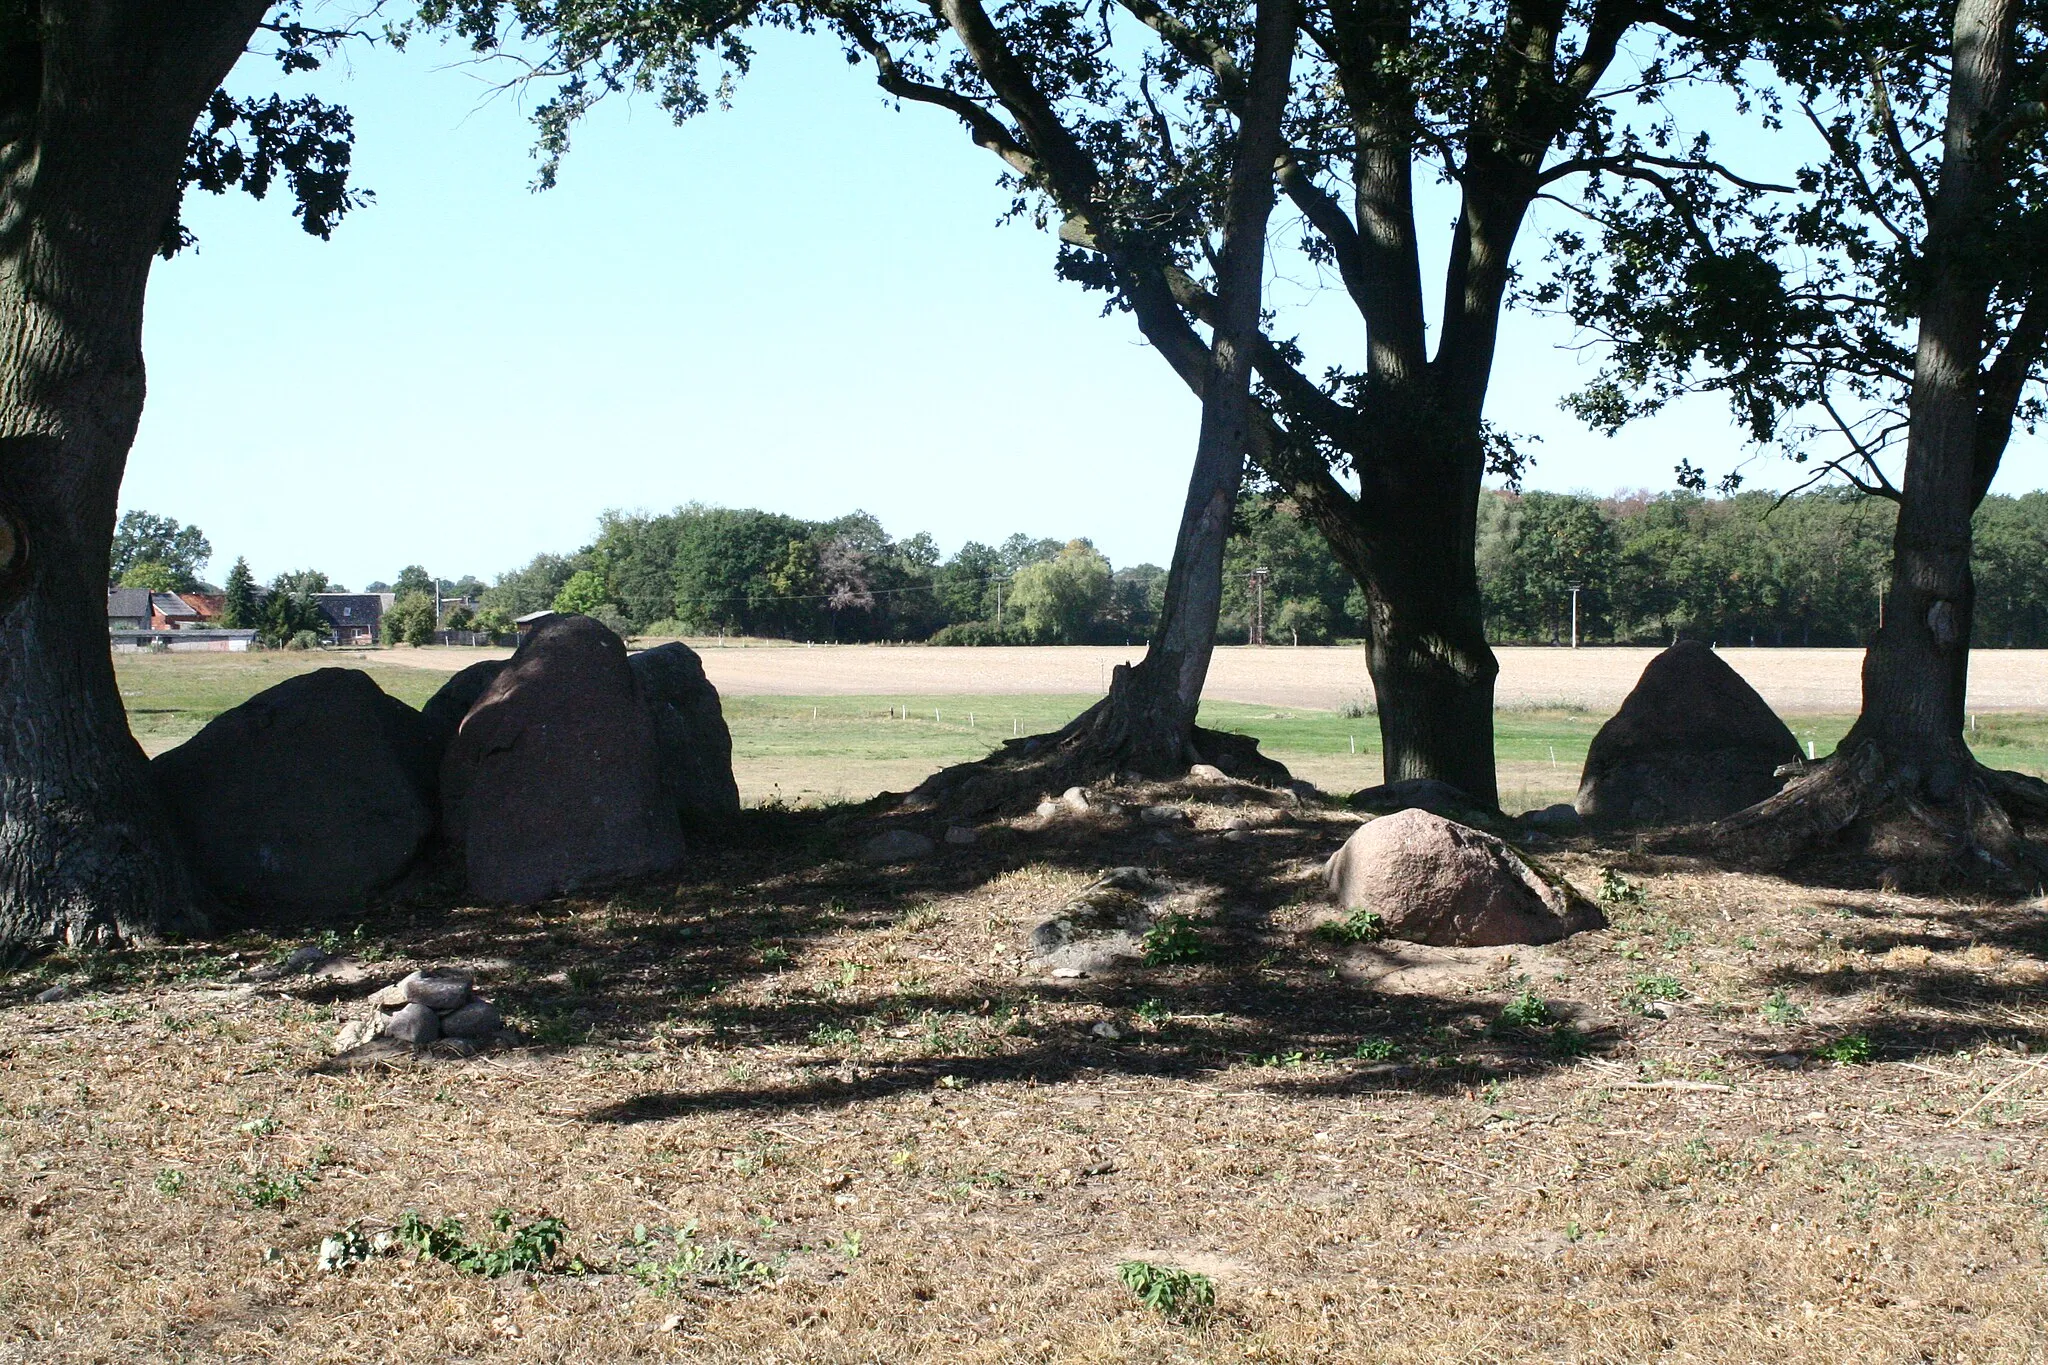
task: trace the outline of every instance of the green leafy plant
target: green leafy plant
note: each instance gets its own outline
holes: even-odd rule
[[[1812,1054],[1816,1058],[1844,1065],[1862,1065],[1870,1063],[1874,1056],[1873,1046],[1868,1036],[1862,1033],[1850,1033],[1814,1048]]]
[[[295,1172],[287,1172],[274,1175],[258,1174],[233,1186],[233,1194],[255,1208],[262,1209],[283,1207],[302,1196],[309,1182],[318,1177]]]
[[[1573,1058],[1585,1055],[1591,1048],[1590,1041],[1580,1031],[1568,1024],[1561,1023],[1551,1032],[1548,1042],[1548,1048],[1552,1055],[1563,1058]]]
[[[1612,905],[1644,905],[1647,901],[1647,893],[1643,887],[1631,882],[1615,868],[1601,868],[1598,898],[1601,902]]]
[[[1552,1014],[1545,1002],[1530,988],[1524,988],[1502,1008],[1499,1018],[1502,1025],[1525,1028],[1539,1027],[1551,1022]]]
[[[318,1251],[317,1265],[320,1270],[330,1272],[339,1270],[348,1265],[368,1259],[376,1249],[370,1237],[362,1231],[358,1221],[352,1221],[342,1229],[323,1238]]]
[[[1805,1018],[1805,1008],[1790,1000],[1786,990],[1781,987],[1765,1000],[1759,1011],[1767,1022],[1780,1026],[1787,1026],[1799,1023]]]
[[[1339,944],[1353,944],[1379,941],[1385,936],[1386,926],[1383,916],[1373,911],[1358,908],[1342,920],[1326,921],[1316,927],[1315,933],[1320,937]]]
[[[166,1198],[175,1198],[183,1192],[187,1179],[186,1174],[182,1171],[170,1168],[166,1168],[158,1172],[153,1184],[158,1194]]]
[[[1383,1061],[1395,1057],[1398,1052],[1396,1045],[1389,1039],[1382,1037],[1370,1037],[1360,1040],[1355,1049],[1353,1055],[1358,1060]]]
[[[1135,1017],[1141,1021],[1153,1025],[1158,1025],[1170,1017],[1171,1011],[1163,1002],[1156,998],[1148,998],[1138,1004],[1134,1010]]]
[[[790,965],[793,960],[793,955],[787,947],[779,944],[772,944],[759,949],[759,960],[764,967],[773,968],[781,968]]]
[[[1214,1283],[1209,1277],[1198,1272],[1136,1260],[1119,1263],[1117,1270],[1120,1281],[1149,1308],[1165,1316],[1185,1321],[1197,1318],[1214,1306],[1216,1296]]]
[[[1147,966],[1198,962],[1207,959],[1207,946],[1201,937],[1194,920],[1184,914],[1174,913],[1162,917],[1145,934],[1139,944]]]
[[[415,1212],[406,1212],[394,1232],[399,1242],[415,1249],[420,1254],[470,1272],[496,1278],[514,1272],[541,1273],[557,1255],[566,1235],[566,1223],[547,1214],[515,1227],[512,1211],[500,1208],[491,1214],[491,1225],[503,1240],[492,1246],[468,1239],[461,1221],[450,1216],[430,1225]]]

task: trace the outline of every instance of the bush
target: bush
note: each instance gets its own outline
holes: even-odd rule
[[[300,651],[309,650],[319,647],[323,638],[317,633],[311,630],[301,630],[292,636],[285,646],[287,649]]]
[[[415,593],[399,598],[383,617],[381,629],[384,643],[388,645],[402,644],[421,645],[432,643],[435,628],[436,604],[429,595]]]
[[[943,646],[991,646],[1010,643],[1008,631],[998,629],[993,623],[982,621],[955,624],[942,628],[930,637],[928,644]]]
[[[678,638],[694,633],[682,621],[670,617],[652,621],[638,631],[641,637]]]
[[[607,603],[585,614],[598,621],[623,639],[631,639],[635,633],[632,624],[614,605]]]

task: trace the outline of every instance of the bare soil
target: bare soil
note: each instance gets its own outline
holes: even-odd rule
[[[879,822],[847,811],[751,811],[727,842],[701,842],[685,878],[515,911],[476,908],[431,881],[334,936],[345,956],[317,976],[237,983],[234,972],[288,951],[292,935],[18,964],[0,990],[0,1361],[1143,1361],[2008,1362],[2048,1360],[2043,1128],[2048,1109],[2048,902],[2005,904],[1796,885],[1580,840],[1541,855],[1609,909],[1614,927],[1539,949],[1407,952],[1304,935],[1320,904],[1319,866],[1357,819],[1228,787],[1152,791],[1188,807],[1194,826],[1156,843],[1154,826],[1103,813],[985,825],[976,844],[882,870],[848,856]],[[1191,896],[1202,959],[1077,980],[1043,976],[1021,958],[1021,937],[1108,865],[1157,867]],[[420,964],[467,964],[533,1040],[513,1051],[350,1065],[329,1043],[368,992]],[[323,1236],[454,1216],[485,1242],[498,1209],[565,1220],[566,1242],[540,1272],[489,1277],[404,1251],[321,1271]],[[1143,1306],[1116,1274],[1131,1259],[1208,1274],[1214,1307],[1174,1318]],[[695,1262],[662,1230],[694,1225]]]
[[[724,695],[912,695],[1010,693],[1102,694],[1114,665],[1142,658],[1143,647],[1039,647],[811,646],[766,642],[732,645],[713,640],[690,640],[704,657],[707,674]],[[1373,698],[1361,650],[1349,647],[1232,647],[1217,649],[1204,696],[1214,699],[1333,710]],[[1501,667],[1495,702],[1502,708],[1568,706],[1610,712],[1620,705],[1655,651],[1647,648],[1505,648],[1497,649]],[[1720,653],[1780,714],[1855,712],[1860,705],[1861,649],[1727,648]],[[1970,706],[1983,711],[2048,709],[2048,650],[1986,650],[1971,655]],[[509,652],[438,648],[380,650],[368,656],[377,662],[448,671]]]

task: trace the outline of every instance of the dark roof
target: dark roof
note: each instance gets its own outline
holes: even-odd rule
[[[337,628],[344,626],[374,625],[380,621],[387,604],[387,595],[375,593],[322,593],[314,595],[315,607]]]
[[[154,593],[151,599],[151,606],[155,612],[169,618],[197,617],[199,612],[175,593]]]
[[[533,624],[557,614],[551,609],[545,609],[520,616],[515,619],[515,625],[523,626]]]
[[[146,589],[116,588],[108,590],[108,617],[149,619],[151,613],[151,593]]]

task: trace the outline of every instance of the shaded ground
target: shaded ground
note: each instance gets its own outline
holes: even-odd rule
[[[844,810],[752,811],[729,843],[701,845],[686,879],[512,912],[475,909],[434,888],[331,931],[368,979],[230,985],[229,974],[292,947],[291,936],[22,964],[0,983],[0,1360],[1530,1360],[2035,1360],[2047,1355],[2042,1126],[2048,1115],[2048,907],[1816,890],[1582,842],[1546,852],[1585,891],[1608,889],[1613,928],[1544,949],[1482,952],[1366,988],[1371,952],[1295,933],[1317,903],[1319,864],[1356,822],[1344,814],[1217,802],[1218,789],[1184,788],[1196,827],[1162,842],[1139,821],[1088,816],[1011,821],[916,865],[874,870],[844,856],[871,827]],[[1198,896],[1204,961],[1143,968],[1124,978],[1047,979],[1019,959],[1020,936],[1107,865],[1152,865]],[[466,962],[535,1041],[513,1052],[355,1072],[327,1062],[328,1041],[364,994],[415,964]],[[354,1220],[374,1232],[414,1211],[483,1232],[498,1207],[566,1220],[566,1245],[547,1273],[490,1279],[405,1253],[320,1272],[320,1239]],[[1206,1271],[1218,1285],[1214,1312],[1186,1323],[1144,1309],[1114,1274],[1131,1257]],[[692,1225],[704,1255],[683,1274],[664,1228]],[[59,1004],[31,1003],[53,981],[77,992]]]

